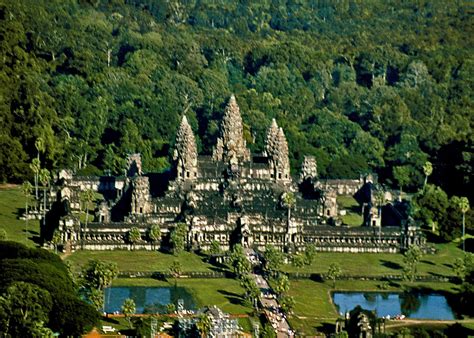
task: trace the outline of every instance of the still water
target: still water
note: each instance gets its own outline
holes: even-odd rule
[[[430,294],[403,293],[355,292],[334,292],[332,298],[340,313],[345,313],[352,310],[358,305],[367,310],[376,310],[377,317],[385,317],[388,315],[392,317],[402,314],[409,318],[441,320],[451,320],[456,318],[444,295],[434,293]]]
[[[177,304],[179,299],[184,300],[184,309],[195,309],[195,304],[191,294],[184,288],[178,287],[111,287],[105,289],[104,300],[104,311],[108,313],[112,313],[116,311],[121,311],[121,307],[125,299],[129,298],[133,299],[136,305],[136,313],[165,313],[166,305],[170,303]]]

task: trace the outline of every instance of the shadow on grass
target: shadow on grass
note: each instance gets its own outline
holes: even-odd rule
[[[327,323],[323,323],[320,325],[315,327],[315,330],[319,331],[317,332],[322,332],[329,336],[329,335],[334,334],[335,330],[335,324]]]
[[[449,263],[444,263],[443,265],[449,268],[453,268],[453,265]]]
[[[119,324],[121,323],[117,320],[113,318],[111,318],[104,316],[103,318],[102,316],[102,321],[112,324]]]
[[[380,260],[381,264],[385,267],[396,270],[401,270],[403,268],[400,264],[390,261],[384,260]]]
[[[436,264],[430,261],[424,260],[419,261],[422,263],[424,263],[430,265],[436,265]]]
[[[237,294],[238,293],[230,292],[225,290],[219,289],[218,292],[226,297],[231,304],[242,305],[244,305],[244,301],[241,295]]]

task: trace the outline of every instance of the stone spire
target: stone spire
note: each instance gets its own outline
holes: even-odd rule
[[[235,96],[232,94],[225,109],[224,116],[221,124],[220,135],[217,141],[217,144],[213,152],[213,159],[217,161],[222,161],[229,162],[232,164],[236,164],[240,161],[250,161],[250,152],[248,148],[246,148],[246,143],[243,137],[243,125],[239,107],[237,104]]]
[[[177,180],[189,180],[197,178],[197,149],[194,135],[185,115],[183,117],[176,136],[175,147],[173,154],[173,160],[175,164]]]
[[[288,146],[286,138],[282,128],[280,127],[278,130],[278,134],[276,140],[275,148],[275,152],[273,156],[273,160],[275,169],[274,176],[275,180],[280,181],[287,181],[291,180],[290,173],[290,168],[288,152]]]
[[[301,169],[300,178],[300,182],[302,182],[306,180],[307,179],[314,181],[317,179],[317,164],[316,160],[314,156],[304,156],[304,158]]]
[[[278,132],[279,128],[275,119],[272,119],[272,122],[270,127],[267,132],[266,137],[264,153],[264,156],[271,157],[275,154],[275,149],[278,136]]]

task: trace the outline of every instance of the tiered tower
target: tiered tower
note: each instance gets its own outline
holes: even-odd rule
[[[304,158],[301,169],[300,178],[300,182],[302,182],[306,180],[311,180],[309,181],[315,182],[317,178],[317,164],[316,160],[314,156],[304,156]]]
[[[179,181],[193,180],[197,178],[198,169],[197,150],[194,134],[187,120],[186,116],[183,116],[178,132],[177,131],[175,146],[173,154],[173,161],[175,162],[176,174],[176,179]]]
[[[152,212],[152,208],[151,197],[149,186],[149,178],[145,176],[135,176],[131,182],[132,190],[132,194],[131,213],[136,215],[143,214],[147,214]]]
[[[242,162],[250,161],[250,151],[246,146],[246,142],[243,137],[243,125],[239,107],[237,104],[235,96],[233,94],[230,98],[225,110],[220,130],[220,135],[217,141],[217,144],[213,152],[213,159],[216,161],[222,161],[230,163],[232,166]]]
[[[267,133],[265,148],[265,154],[269,160],[270,169],[272,172],[272,177],[275,181],[280,182],[291,182],[290,170],[290,166],[288,154],[288,146],[286,138],[282,128],[279,128],[274,118],[270,127]]]

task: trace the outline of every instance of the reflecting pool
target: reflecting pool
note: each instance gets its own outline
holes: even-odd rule
[[[409,318],[420,319],[447,320],[454,320],[455,316],[444,295],[434,293],[428,294],[407,293],[365,292],[336,292],[331,296],[340,313],[345,313],[352,310],[358,305],[365,309],[376,311],[378,317],[385,317],[387,316],[394,317],[402,314]]]
[[[170,303],[177,304],[179,299],[183,300],[185,309],[195,309],[195,304],[191,294],[184,288],[179,287],[111,287],[105,289],[104,298],[104,311],[108,313],[112,313],[116,311],[121,311],[121,307],[125,299],[129,298],[133,299],[136,305],[136,313],[164,313],[166,310],[166,305]]]

